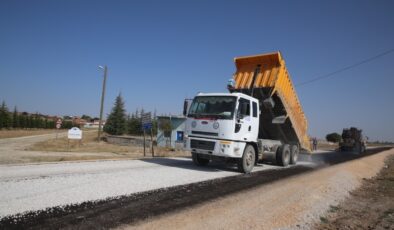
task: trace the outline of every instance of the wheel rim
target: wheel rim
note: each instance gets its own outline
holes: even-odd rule
[[[289,162],[290,152],[289,151],[285,151],[284,162]]]
[[[294,155],[293,158],[294,162],[296,162],[298,158],[298,151],[294,151]]]
[[[248,151],[246,154],[245,159],[246,166],[249,167],[254,164],[253,159],[253,153],[252,151]]]

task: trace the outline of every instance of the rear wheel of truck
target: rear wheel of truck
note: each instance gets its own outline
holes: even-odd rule
[[[357,142],[354,146],[354,147],[353,151],[359,154],[363,153],[362,149],[362,145],[361,144]]]
[[[298,146],[296,145],[292,145],[291,148],[291,152],[290,161],[289,163],[293,165],[296,164],[297,160],[298,160],[299,150]]]
[[[204,166],[208,164],[210,160],[209,159],[205,159],[200,157],[199,154],[195,153],[192,153],[192,159],[195,165],[200,166]]]
[[[254,166],[256,158],[255,155],[255,150],[253,146],[251,145],[247,145],[245,148],[242,158],[238,160],[238,170],[243,173],[250,173],[252,170]]]
[[[278,165],[283,166],[287,166],[289,164],[290,160],[291,151],[290,150],[290,146],[287,144],[285,144],[281,146],[277,149],[276,157],[276,161]]]

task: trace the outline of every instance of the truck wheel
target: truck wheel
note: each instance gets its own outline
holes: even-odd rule
[[[192,153],[192,159],[195,165],[200,166],[204,166],[208,164],[210,160],[208,159],[201,158],[197,153]]]
[[[362,152],[362,147],[360,143],[356,143],[354,147],[354,150],[353,151],[359,154],[363,153]]]
[[[289,163],[293,165],[296,164],[297,160],[298,160],[299,150],[298,146],[296,145],[292,145],[291,148],[291,152],[290,161]]]
[[[290,150],[290,146],[287,144],[283,144],[285,145],[280,146],[277,151],[276,156],[276,160],[278,165],[283,166],[287,166],[289,164],[291,152]]]
[[[250,173],[252,170],[254,166],[255,162],[255,150],[253,146],[249,145],[248,144],[245,148],[242,158],[238,160],[238,170],[243,173]]]

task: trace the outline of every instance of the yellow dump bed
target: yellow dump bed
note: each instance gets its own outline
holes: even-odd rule
[[[290,77],[280,52],[276,52],[265,54],[252,56],[238,57],[234,59],[236,67],[236,71],[234,75],[235,86],[235,91],[242,92],[252,96],[260,100],[261,115],[260,122],[259,138],[268,139],[279,139],[286,143],[299,143],[303,149],[310,150],[310,144],[307,132],[308,124]]]

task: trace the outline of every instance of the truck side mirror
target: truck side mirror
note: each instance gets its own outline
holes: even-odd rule
[[[188,105],[188,101],[186,99],[184,102],[183,111],[183,115],[186,116],[187,114]]]

